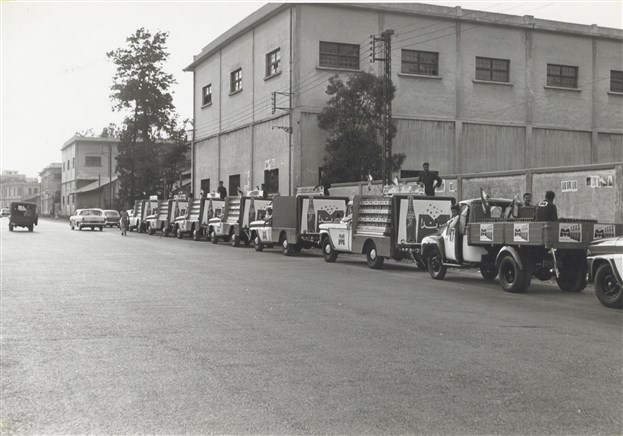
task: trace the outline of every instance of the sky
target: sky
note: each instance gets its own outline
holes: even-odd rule
[[[109,95],[115,68],[105,53],[125,46],[125,39],[142,26],[151,31],[169,31],[167,46],[170,56],[163,70],[174,75],[178,83],[173,88],[173,100],[181,119],[192,118],[192,73],[183,71],[203,47],[267,2],[166,1],[22,1],[0,0],[1,30],[0,64],[1,68],[0,170],[14,170],[29,177],[38,177],[39,172],[52,162],[61,162],[61,146],[77,132],[92,129],[96,135],[111,122],[120,125],[124,115],[113,111]],[[532,15],[536,18],[623,29],[623,0],[607,1],[507,1],[492,2],[444,1],[425,1],[419,2],[516,15]]]

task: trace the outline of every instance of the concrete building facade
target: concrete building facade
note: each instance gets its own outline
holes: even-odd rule
[[[230,190],[237,185],[249,189],[266,182],[271,192],[294,193],[298,187],[317,184],[324,153],[326,135],[317,125],[317,116],[328,98],[325,92],[329,78],[337,74],[344,78],[354,71],[368,71],[382,75],[381,62],[371,63],[371,36],[392,28],[392,79],[397,89],[392,112],[398,130],[393,142],[393,153],[406,153],[405,170],[419,170],[425,160],[442,175],[623,162],[623,34],[621,30],[535,19],[531,16],[518,16],[413,3],[379,4],[267,4],[206,46],[186,69],[194,74],[194,128],[192,158],[193,190],[214,190],[221,179]]]
[[[119,140],[114,138],[107,138],[74,136],[63,144],[61,151],[62,155],[61,172],[61,215],[70,216],[76,209],[91,207],[108,209],[112,208],[117,191],[115,171]]]
[[[61,212],[60,207],[62,172],[62,163],[51,163],[42,170],[39,174],[41,182],[41,206],[40,213],[46,215],[52,216]]]
[[[3,170],[0,174],[0,182],[1,190],[0,207],[4,208],[8,208],[11,202],[18,201],[24,201],[35,202],[40,207],[39,201],[40,185],[37,178],[26,177],[24,174],[19,174],[18,171],[10,170]]]

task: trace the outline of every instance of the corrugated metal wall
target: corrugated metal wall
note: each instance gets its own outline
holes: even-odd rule
[[[521,127],[475,124],[463,124],[462,153],[454,173],[470,173],[477,172],[507,170],[525,168],[525,129]]]
[[[393,141],[393,152],[407,154],[403,166],[404,170],[421,170],[423,162],[431,162],[431,168],[442,173],[454,173],[455,141],[455,122],[412,120],[397,120],[398,131]]]
[[[587,164],[591,164],[591,133],[584,131],[575,131],[535,128],[533,131],[533,142],[532,163],[531,167],[535,168]]]

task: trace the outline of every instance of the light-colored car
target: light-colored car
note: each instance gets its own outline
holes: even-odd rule
[[[87,227],[91,228],[91,231],[98,227],[101,232],[105,224],[105,218],[102,209],[91,208],[89,209],[80,209],[76,210],[75,214],[70,217],[69,222],[71,229],[78,228],[78,230],[82,230],[82,228]]]
[[[121,217],[118,211],[114,210],[103,210],[103,212],[105,220],[105,226],[108,227],[120,227],[120,221]]]
[[[589,246],[587,252],[587,257],[589,273],[589,282],[594,282],[595,293],[601,304],[610,308],[623,309],[623,237],[610,237],[593,241]]]

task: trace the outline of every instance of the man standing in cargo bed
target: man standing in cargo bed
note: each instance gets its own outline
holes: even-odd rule
[[[429,163],[424,161],[423,166],[423,171],[419,175],[417,183],[424,186],[426,196],[435,196],[435,188],[439,187],[442,183],[442,179],[438,176],[436,172],[429,172]]]

